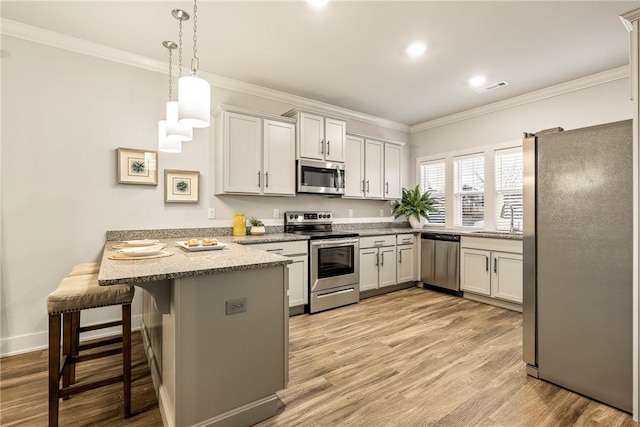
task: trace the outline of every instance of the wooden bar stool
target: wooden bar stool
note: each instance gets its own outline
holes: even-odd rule
[[[67,399],[72,395],[123,381],[124,391],[124,418],[131,417],[131,305],[134,295],[134,286],[125,285],[98,286],[97,274],[79,274],[68,276],[61,281],[57,289],[47,297],[47,307],[49,318],[49,427],[58,426],[59,398]],[[114,377],[82,384],[75,384],[76,365],[83,362],[109,356],[122,354],[123,374]],[[82,310],[115,305],[122,305],[122,320],[83,327],[80,326],[80,314]],[[122,325],[122,336],[111,337],[85,344],[80,344],[79,333],[108,328]],[[120,347],[81,355],[83,351],[117,343],[122,343]],[[61,325],[63,330],[62,335],[63,360],[61,365]],[[59,386],[62,377],[62,387]]]

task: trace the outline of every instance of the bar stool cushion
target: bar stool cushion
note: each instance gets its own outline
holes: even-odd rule
[[[114,305],[131,304],[135,292],[134,287],[126,284],[117,285],[101,286],[98,283],[97,274],[90,275],[68,276],[61,281],[57,289],[50,294],[47,299],[47,309],[49,315],[77,311],[87,309]]]
[[[84,275],[89,274],[98,274],[100,267],[100,263],[96,262],[90,262],[86,263],[81,263],[74,266],[68,276]]]

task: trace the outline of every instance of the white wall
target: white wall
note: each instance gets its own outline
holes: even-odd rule
[[[163,116],[167,93],[167,75],[50,47],[2,35],[2,106],[0,200],[0,356],[47,346],[46,298],[75,263],[100,260],[106,230],[205,227],[231,224],[233,213],[240,210],[250,216],[271,219],[275,207],[282,211],[289,209],[332,209],[337,217],[346,217],[350,207],[357,218],[378,217],[380,208],[390,215],[389,202],[333,199],[321,196],[277,197],[212,196],[209,162],[214,133],[212,128],[194,130],[194,140],[183,144],[182,154],[159,153],[159,186],[123,185],[116,182],[116,147],[157,149],[157,121]],[[164,204],[163,169],[197,170],[201,172],[201,191],[199,204]],[[211,105],[226,104],[280,115],[296,106],[213,87]],[[346,130],[408,143],[408,134],[350,120]],[[117,309],[89,312],[82,323],[92,323],[116,317]],[[406,180],[411,169],[408,148],[404,153],[403,171]],[[217,221],[207,220],[208,207],[217,207]],[[140,315],[138,298],[134,304],[134,316]]]
[[[567,130],[632,118],[632,102],[630,101],[629,82],[628,77],[618,80],[548,98],[511,108],[467,119],[411,134],[412,160],[419,157],[522,139],[523,132],[534,133],[547,128],[561,127]],[[415,164],[411,173],[411,180],[415,177]]]

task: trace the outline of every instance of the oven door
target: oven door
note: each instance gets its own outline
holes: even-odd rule
[[[310,281],[310,291],[315,292],[334,288],[346,285],[357,284],[359,280],[359,239],[347,238],[349,239],[311,240]]]
[[[344,194],[344,165],[339,163],[324,162],[305,160],[299,160],[297,173],[298,175],[298,192],[305,193],[338,194]]]

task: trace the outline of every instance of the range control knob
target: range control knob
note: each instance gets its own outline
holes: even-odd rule
[[[331,214],[327,214],[326,217],[327,218],[331,218]]]

